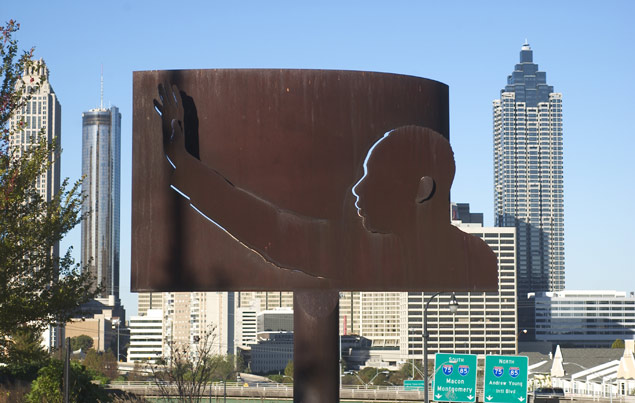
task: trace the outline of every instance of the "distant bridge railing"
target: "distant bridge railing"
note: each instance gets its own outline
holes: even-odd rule
[[[293,398],[293,383],[257,382],[247,386],[241,382],[228,382],[225,386],[222,381],[206,384],[202,390],[201,397],[221,397],[225,395],[229,397],[264,398]],[[366,400],[418,401],[423,401],[423,391],[413,390],[404,390],[403,386],[348,385],[344,385],[339,394],[342,399]],[[159,388],[154,381],[116,381],[105,386],[110,389],[116,389],[146,397],[157,397],[161,396]],[[176,386],[168,385],[162,385],[167,386],[167,390],[172,391],[171,396],[176,396]]]

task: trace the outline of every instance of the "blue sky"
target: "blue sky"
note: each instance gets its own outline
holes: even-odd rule
[[[543,1],[521,2],[497,1],[324,1],[318,2],[206,1],[132,1],[85,2],[59,1],[4,2],[0,9],[2,23],[13,18],[22,24],[17,36],[23,48],[36,46],[35,56],[45,58],[51,73],[50,81],[62,104],[62,176],[74,179],[81,177],[81,113],[100,104],[100,65],[104,70],[104,103],[118,106],[122,114],[121,286],[123,300],[129,315],[136,313],[136,295],[129,293],[132,114],[132,72],[138,70],[220,68],[298,68],[364,70],[408,74],[437,80],[450,85],[451,141],[458,165],[452,192],[453,201],[470,203],[473,212],[484,212],[486,224],[493,225],[492,154],[492,100],[497,98],[518,59],[520,48],[526,38],[534,51],[534,60],[547,75],[547,82],[563,95],[565,186],[566,289],[601,289],[634,290],[632,249],[635,244],[635,236],[628,217],[635,201],[634,163],[635,131],[632,116],[635,112],[635,53],[632,46],[635,41],[635,1],[582,2],[578,1]],[[64,240],[64,246],[73,246],[79,258],[80,236],[79,226]]]

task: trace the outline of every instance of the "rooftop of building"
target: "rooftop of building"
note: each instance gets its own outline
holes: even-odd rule
[[[562,357],[562,366],[566,375],[571,375],[583,371],[614,361],[619,361],[624,355],[625,348],[560,348],[560,352]],[[529,372],[533,374],[547,374],[551,372],[556,357],[556,353],[532,352],[519,352],[519,355],[528,357]]]
[[[624,291],[610,290],[562,290],[564,291],[544,292],[539,292],[531,293],[530,297],[545,298],[582,298],[587,299],[610,298],[635,298],[635,293],[633,292],[628,293]]]

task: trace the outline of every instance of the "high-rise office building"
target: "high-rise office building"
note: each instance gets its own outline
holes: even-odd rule
[[[84,203],[81,211],[85,215],[81,228],[81,258],[83,266],[88,266],[95,279],[97,285],[101,287],[100,299],[115,296],[115,303],[119,305],[120,240],[120,171],[121,115],[117,107],[107,108],[101,107],[82,113],[82,166]]]
[[[516,245],[514,228],[482,227],[482,214],[470,213],[468,204],[452,204],[452,223],[465,232],[481,238],[490,246],[497,256],[498,262],[498,292],[457,292],[458,309],[455,315],[448,308],[450,293],[432,298],[434,293],[409,292],[402,294],[401,312],[402,320],[400,345],[402,360],[423,359],[423,324],[425,307],[429,301],[427,329],[429,334],[428,345],[429,359],[436,353],[491,354],[517,354],[516,293]]]
[[[10,139],[10,145],[19,158],[31,146],[37,144],[45,137],[48,142],[60,144],[61,140],[61,106],[49,82],[49,72],[44,61],[40,59],[30,70],[25,72],[23,79],[25,83],[39,83],[40,77],[45,76],[44,81],[36,92],[32,93],[31,97],[22,110],[12,116],[10,120],[11,127],[18,127],[20,121],[24,119],[26,129],[14,133]],[[41,195],[46,201],[50,201],[60,188],[60,156],[52,154],[50,158],[52,162],[50,167],[37,181],[36,185]],[[31,85],[27,84],[26,93],[30,92]]]
[[[20,111],[12,116],[9,123],[12,128],[17,128],[22,120],[25,125],[25,129],[14,133],[9,140],[9,144],[17,157],[21,157],[27,149],[41,141],[43,137],[50,143],[56,142],[59,146],[61,139],[61,106],[49,80],[49,72],[44,61],[40,59],[29,70],[24,72],[23,79],[27,85],[26,92],[29,93],[33,87],[31,83],[40,83],[40,77],[44,76],[45,80],[36,91],[30,94],[31,98]],[[60,161],[59,154],[52,154],[49,156],[51,163],[49,169],[40,176],[36,182],[37,189],[44,200],[51,201],[60,188]],[[63,346],[63,328],[50,325],[43,336],[45,348],[49,351]],[[54,256],[59,256],[59,243],[52,250]]]
[[[533,326],[534,310],[526,295],[531,292],[546,291],[558,291],[564,288],[564,236],[562,94],[554,92],[552,86],[547,85],[545,72],[538,70],[538,65],[533,62],[533,53],[528,43],[524,43],[520,52],[520,63],[516,64],[499,99],[493,101],[494,131],[494,193],[496,226],[517,228],[517,268],[518,284],[519,328],[528,331],[528,339],[533,338]]]

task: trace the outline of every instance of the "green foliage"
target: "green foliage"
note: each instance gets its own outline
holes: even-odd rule
[[[110,351],[104,353],[100,353],[91,348],[87,352],[82,364],[98,379],[103,383],[107,383],[108,381],[113,380],[118,377],[118,364],[115,355]]]
[[[246,363],[243,354],[239,353],[233,356],[233,360],[235,364],[235,371],[238,373],[242,372],[246,372],[248,371],[248,367]]]
[[[71,338],[71,351],[77,351],[81,349],[83,351],[87,351],[92,348],[94,343],[92,337],[85,335],[80,335]]]
[[[369,383],[372,377],[373,378],[379,370],[378,368],[370,367],[366,367],[358,371],[358,375],[364,383]]]
[[[423,363],[420,361],[416,361],[413,363],[412,361],[408,361],[402,365],[399,370],[391,374],[391,379],[390,381],[396,384],[403,384],[403,380],[410,379],[421,380],[423,372]],[[397,382],[401,379],[400,383],[393,381],[394,378]]]
[[[26,394],[30,391],[30,382],[16,381],[17,382],[0,383],[0,402],[24,402]]]
[[[8,347],[8,356],[10,359],[9,363],[21,363],[30,362],[43,364],[49,357],[47,351],[42,347],[40,334],[28,329],[19,329],[11,334],[12,342]]]
[[[354,375],[349,374],[345,374],[342,378],[342,384],[345,385],[360,385],[361,383],[361,381]]]
[[[213,366],[213,370],[210,376],[207,381],[215,382],[214,381],[231,380],[236,372],[234,364],[234,355],[213,355],[209,358],[208,365]]]
[[[359,371],[358,374],[364,384],[382,386],[386,386],[391,384],[388,381],[389,377],[388,370],[384,368],[383,369],[370,367],[366,367]]]
[[[279,374],[270,374],[272,375],[268,375],[267,378],[271,379],[273,382],[280,383],[284,383],[284,376]]]
[[[41,369],[38,374],[38,378],[33,382],[31,390],[27,397],[27,402],[32,403],[48,402],[53,403],[63,402],[63,362],[55,359],[50,361],[49,365]],[[93,378],[83,365],[73,361],[71,363],[70,386],[70,401],[86,403],[95,402],[104,402],[108,400],[107,394],[97,385],[92,383]]]
[[[42,367],[47,364],[50,355],[42,348],[41,344],[40,335],[28,329],[20,329],[11,334],[12,343],[7,344],[7,350],[6,354],[7,360],[6,366],[0,368],[0,379],[15,380],[19,380],[31,382],[37,377],[38,370]]]
[[[292,380],[293,380],[294,372],[294,366],[293,361],[289,361],[286,367],[285,366],[284,375],[286,376]]]
[[[27,69],[40,68],[39,62],[32,61],[33,48],[18,57],[18,43],[12,36],[20,27],[15,21],[10,21],[0,29],[0,114],[0,362],[7,362],[6,353],[11,351],[10,344],[14,343],[12,336],[21,331],[40,332],[50,324],[63,323],[75,312],[80,305],[94,296],[88,271],[82,273],[78,264],[74,263],[69,250],[61,257],[56,252],[58,241],[80,221],[81,198],[79,181],[70,186],[68,180],[64,180],[58,193],[50,200],[44,199],[37,189],[36,182],[60,156],[58,140],[48,142],[43,130],[32,139],[34,144],[19,153],[18,148],[10,144],[11,136],[23,134],[27,124],[24,119],[17,119],[11,124],[12,117],[18,117],[31,98],[46,81],[46,75],[28,81],[23,74]]]
[[[405,376],[402,372],[398,371],[394,372],[391,372],[386,382],[390,385],[403,385],[404,381],[404,380],[409,379],[409,376]]]
[[[625,345],[624,340],[618,339],[612,343],[611,348],[622,349],[626,348],[625,347]]]

